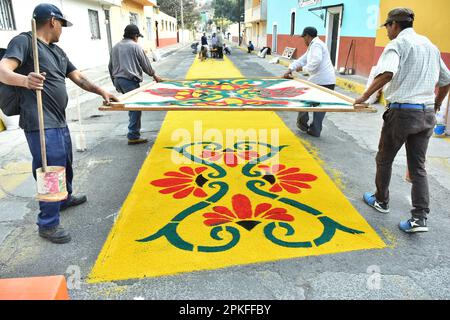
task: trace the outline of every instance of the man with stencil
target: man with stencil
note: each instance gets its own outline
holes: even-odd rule
[[[40,212],[38,216],[39,235],[44,238],[54,243],[68,243],[71,239],[70,234],[60,225],[60,211],[86,202],[86,196],[72,196],[72,184],[73,176],[72,163],[73,159],[71,138],[66,121],[65,110],[67,106],[68,98],[65,82],[66,76],[83,89],[101,95],[107,104],[111,101],[118,101],[118,99],[99,87],[93,84],[82,75],[69,60],[64,51],[55,44],[59,39],[62,32],[62,27],[68,27],[72,25],[57,7],[51,4],[40,4],[33,10],[33,17],[36,21],[37,32],[40,74],[34,72],[31,33],[22,33],[12,39],[3,58],[0,62],[0,82],[19,88],[18,94],[20,98],[20,126],[24,131],[33,158],[32,162],[33,174],[36,180],[36,169],[42,167],[42,163],[36,90],[40,90],[42,94],[44,123],[45,127],[46,151],[48,166],[60,166],[65,168],[68,197],[65,201],[55,202],[39,202]]]
[[[284,78],[289,79],[293,78],[292,74],[294,70],[298,72],[305,71],[311,74],[308,81],[334,91],[336,80],[335,72],[328,49],[325,43],[319,39],[317,29],[313,27],[306,27],[301,36],[304,40],[308,48],[306,53],[296,61],[289,66],[289,70],[285,73]],[[322,124],[326,114],[325,112],[315,112],[313,116],[313,121],[310,126],[308,123],[309,119],[309,112],[300,112],[297,121],[297,127],[302,131],[314,137],[320,137],[322,130]]]
[[[398,8],[390,11],[384,26],[387,30],[388,36],[391,41],[386,47],[378,62],[374,82],[360,98],[356,99],[355,104],[364,103],[369,97],[387,84],[385,92],[388,110],[383,115],[384,123],[381,134],[378,153],[376,157],[377,170],[376,175],[376,193],[368,192],[363,195],[363,199],[366,204],[383,213],[389,213],[389,186],[391,178],[393,162],[399,150],[405,145],[412,188],[411,194],[412,202],[411,219],[400,222],[399,229],[407,233],[428,232],[427,217],[430,212],[429,203],[429,189],[425,164],[427,150],[430,138],[436,123],[435,113],[440,107],[450,88],[450,72],[443,61],[438,48],[427,38],[416,33],[413,27],[415,16],[414,12],[407,8]],[[436,86],[440,87],[436,96],[435,92]]]
[[[125,27],[123,39],[113,47],[108,67],[111,79],[118,92],[125,93],[132,91],[140,87],[140,84],[143,80],[143,72],[154,78],[157,83],[163,80],[158,77],[152,67],[150,62],[143,49],[138,43],[139,38],[144,36],[140,32],[138,26],[131,24]],[[148,142],[148,139],[141,138],[140,134],[142,111],[129,111],[129,123],[127,136],[129,145],[135,145]]]

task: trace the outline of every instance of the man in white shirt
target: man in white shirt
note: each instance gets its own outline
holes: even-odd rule
[[[412,219],[400,222],[399,226],[400,230],[409,233],[428,231],[427,222],[427,217],[430,212],[429,205],[429,190],[425,163],[428,144],[436,123],[435,113],[440,107],[450,88],[450,72],[443,61],[438,48],[427,38],[416,33],[413,28],[413,24],[415,16],[412,10],[405,8],[398,8],[391,11],[385,24],[391,42],[387,45],[378,63],[376,77],[373,83],[362,96],[356,100],[355,104],[363,103],[374,93],[388,84],[385,94],[388,105],[388,109],[383,116],[384,122],[380,140],[379,149],[376,159],[377,166],[376,185],[377,190],[375,194],[368,192],[364,194],[363,199],[370,206],[383,213],[389,213],[389,187],[394,159],[401,147],[406,145],[408,167],[412,184]],[[435,92],[436,84],[439,88],[437,96]]]
[[[288,71],[284,76],[284,77],[291,80],[293,71],[301,72],[302,70],[310,74],[309,81],[315,84],[334,90],[336,81],[335,71],[326,44],[317,37],[318,31],[313,27],[308,27],[303,30],[302,36],[308,48],[307,52],[300,58],[291,64]],[[314,112],[312,125],[308,126],[309,116],[307,112],[300,112],[297,121],[297,125],[300,130],[307,133],[312,136],[316,137],[320,137],[322,129],[322,124],[326,113],[322,112]]]

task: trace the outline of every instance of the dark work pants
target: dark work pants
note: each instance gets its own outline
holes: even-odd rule
[[[430,137],[432,136],[436,121],[434,110],[389,109],[383,116],[384,122],[379,145],[379,149],[376,159],[377,168],[376,179],[376,185],[377,189],[376,196],[377,200],[381,202],[389,202],[389,188],[392,172],[392,166],[394,159],[401,147],[405,144],[407,155],[408,168],[412,182],[412,188],[411,195],[413,208],[411,212],[413,217],[418,218],[426,218],[430,211],[429,206],[429,189],[425,165],[426,155]]]
[[[139,139],[140,137],[141,121],[142,111],[129,111],[129,122],[127,138],[130,140]],[[135,81],[124,78],[117,78],[114,80],[114,84],[118,91],[122,93],[126,93],[136,89],[140,87],[139,81]]]
[[[53,129],[45,129],[47,164],[49,166],[58,166],[65,167],[66,171],[66,182],[69,195],[68,199],[70,199],[72,192],[73,171],[72,166],[73,161],[72,144],[69,129],[67,128],[57,128]],[[39,202],[40,211],[37,223],[40,228],[50,228],[59,225],[60,221],[60,205],[66,201],[61,202]],[[37,169],[42,167],[42,162],[40,140],[39,131],[32,131],[30,132],[25,132],[25,134],[32,157],[32,169],[34,178],[36,179],[36,169]]]
[[[322,131],[322,126],[324,118],[325,118],[326,112],[314,112],[313,115],[313,121],[311,125],[309,126],[309,130],[315,135],[320,136],[320,135]],[[308,127],[309,116],[309,112],[299,112],[297,122],[297,124],[304,127]],[[322,87],[324,87],[328,89],[333,90],[335,89],[335,84],[331,84],[333,85],[322,85]]]

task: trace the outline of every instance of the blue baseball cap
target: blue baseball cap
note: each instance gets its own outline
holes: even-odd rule
[[[62,25],[65,27],[69,27],[73,25],[62,13],[59,8],[54,5],[45,3],[37,5],[33,12],[33,18],[37,21],[43,21],[51,19],[53,17],[61,21],[62,21]]]

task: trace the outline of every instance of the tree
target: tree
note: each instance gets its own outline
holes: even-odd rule
[[[193,30],[195,26],[196,22],[200,20],[199,12],[197,11],[194,0],[183,0],[183,17],[185,28],[188,29]],[[161,0],[157,2],[161,11],[167,14],[177,18],[177,25],[181,28],[181,11],[180,0]]]
[[[240,0],[214,0],[214,5],[213,3],[215,13],[214,14],[216,19],[224,19],[228,20],[232,22],[239,22],[243,11],[244,11],[244,1]]]

